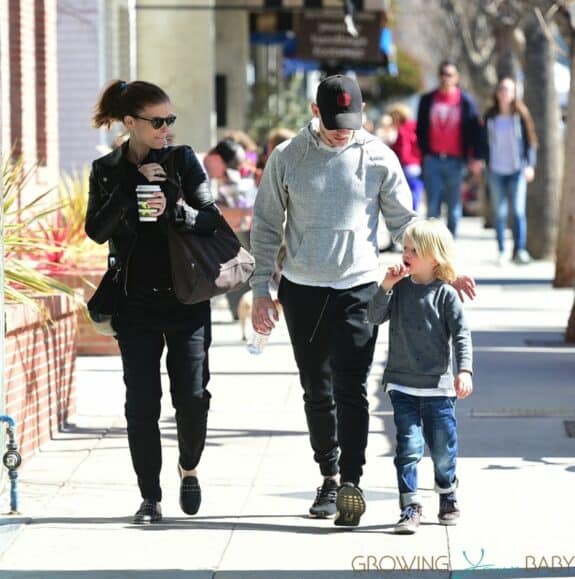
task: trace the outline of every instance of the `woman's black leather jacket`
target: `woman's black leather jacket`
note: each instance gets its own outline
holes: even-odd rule
[[[127,273],[130,257],[137,240],[137,230],[138,216],[135,191],[127,190],[123,187],[123,165],[126,161],[122,158],[128,146],[127,142],[119,148],[93,162],[89,185],[89,196],[85,227],[86,233],[91,239],[100,244],[109,242],[109,253],[108,266],[117,271],[118,278],[127,294]],[[157,221],[167,230],[168,224],[179,229],[193,231],[199,234],[210,234],[214,232],[219,221],[219,213],[209,189],[206,174],[190,146],[177,146],[152,151],[146,162],[157,162],[166,169],[168,157],[175,154],[174,161],[175,175],[169,175],[166,181],[158,182],[167,199],[166,211]]]

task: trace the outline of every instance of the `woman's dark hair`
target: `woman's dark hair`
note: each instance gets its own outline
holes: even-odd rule
[[[93,124],[96,128],[103,126],[109,127],[114,121],[122,121],[126,115],[137,114],[147,106],[165,103],[170,101],[166,92],[157,85],[143,81],[133,81],[128,83],[121,80],[114,80],[103,91],[94,109]]]
[[[538,147],[538,142],[534,122],[528,109],[524,102],[515,96],[515,97],[511,104],[511,111],[519,115],[525,126],[529,144],[533,147]],[[491,103],[485,114],[485,118],[488,119],[497,116],[500,112],[499,101],[497,97],[497,91],[502,82],[506,80],[511,80],[516,88],[516,83],[511,77],[507,77],[500,79],[493,94]]]

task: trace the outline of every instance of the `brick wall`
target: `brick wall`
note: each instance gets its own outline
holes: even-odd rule
[[[6,304],[5,377],[5,411],[15,419],[19,449],[24,458],[28,457],[63,427],[76,410],[75,365],[76,354],[77,322],[75,309],[71,300],[65,296],[56,295],[42,300],[52,317],[53,323],[42,323],[40,315],[27,306]]]
[[[55,34],[56,18],[56,0],[26,0],[12,1],[0,0],[0,32],[3,36],[1,45],[2,53],[0,60],[3,93],[0,114],[0,124],[2,128],[2,151],[5,155],[11,152],[22,158],[27,174],[40,160],[41,168],[34,172],[33,178],[27,180],[27,185],[20,201],[20,206],[24,206],[35,196],[55,186],[59,178],[58,156],[58,111],[56,106],[57,66]]]
[[[120,354],[116,339],[112,337],[101,335],[94,330],[92,324],[86,315],[82,312],[78,311],[78,316],[77,354],[90,356],[107,355],[118,355]],[[101,279],[105,270],[97,270],[52,274],[68,286],[82,290],[85,300],[88,301]]]
[[[10,151],[10,136],[11,132],[10,119],[10,61],[9,51],[10,43],[9,22],[8,17],[10,16],[9,11],[8,0],[0,0],[0,134],[1,152],[2,156],[6,156]]]

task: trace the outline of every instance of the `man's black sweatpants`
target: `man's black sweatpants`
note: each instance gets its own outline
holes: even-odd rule
[[[304,393],[304,405],[315,461],[319,464],[322,475],[327,476],[341,473],[341,481],[358,484],[363,471],[369,426],[369,416],[366,384],[373,357],[378,327],[366,322],[366,305],[377,289],[377,283],[370,283],[343,290],[295,284],[283,276],[279,287],[278,296],[283,309]],[[338,464],[338,446],[341,451]]]

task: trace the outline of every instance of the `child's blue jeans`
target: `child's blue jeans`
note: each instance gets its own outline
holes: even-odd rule
[[[435,489],[439,494],[447,494],[453,492],[457,485],[456,473],[457,441],[455,410],[456,398],[443,396],[431,397],[419,397],[392,390],[389,394],[393,406],[397,445],[394,463],[396,468],[400,498],[400,505],[402,509],[410,504],[419,502],[418,493],[417,467],[423,455],[426,443],[429,448],[434,467]]]

